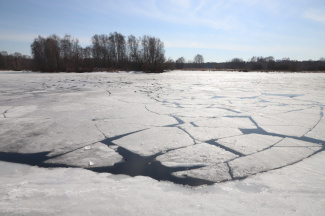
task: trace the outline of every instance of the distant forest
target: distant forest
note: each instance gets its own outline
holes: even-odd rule
[[[267,57],[253,57],[247,61],[239,58],[234,58],[229,61],[220,63],[212,62],[204,62],[204,55],[197,54],[191,61],[181,57],[175,60],[165,57],[164,43],[158,38],[145,35],[141,37],[136,37],[132,35],[126,37],[119,33],[115,32],[108,34],[94,35],[91,39],[92,44],[84,48],[79,45],[79,40],[68,35],[66,35],[62,38],[56,35],[51,35],[47,37],[37,36],[31,45],[31,49],[32,57],[15,52],[14,54],[9,54],[5,51],[0,51],[0,70],[29,70],[47,72],[81,72],[104,71],[117,71],[121,70],[130,71],[161,72],[171,70],[198,70],[202,69],[207,70],[226,70],[249,71],[284,71],[293,72],[316,71],[325,71],[325,59],[321,58],[317,61],[310,60],[306,61],[298,61],[285,58],[278,60],[271,56]]]

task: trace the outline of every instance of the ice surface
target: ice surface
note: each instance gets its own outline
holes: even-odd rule
[[[128,149],[138,154],[145,156],[153,155],[157,153],[186,146],[194,144],[193,140],[189,137],[190,136],[178,128],[158,127],[159,128],[154,128],[135,133],[125,137],[115,140],[114,143],[118,145]]]
[[[117,176],[109,174],[97,174],[87,170],[71,168],[48,169],[18,165],[13,166],[9,163],[0,162],[0,166],[10,169],[10,173],[1,173],[0,184],[0,215],[24,215],[28,216],[49,215],[104,215],[108,213],[114,215],[181,215],[196,214],[213,215],[217,213],[223,215],[263,215],[267,216],[278,215],[325,215],[324,203],[325,188],[323,186],[325,182],[325,171],[323,165],[325,158],[325,151],[296,164],[248,178],[241,181],[230,181],[213,185],[196,188],[189,188],[167,182],[158,182],[147,177],[135,177]],[[22,169],[26,170],[20,173]]]
[[[222,139],[218,139],[218,143],[240,152],[245,155],[252,154],[262,150],[270,147],[280,141],[283,138],[272,136],[263,135],[257,134],[247,134],[249,135],[245,135],[232,137]]]
[[[325,128],[325,120],[323,116],[322,116],[320,120],[315,127],[314,127],[309,131],[308,132],[306,135],[306,136],[321,140],[325,140],[325,132],[324,134]]]
[[[39,108],[36,106],[14,106],[12,107],[7,109],[7,110],[6,114],[5,114],[7,118],[13,118],[22,117],[31,113]]]
[[[283,167],[297,162],[302,160],[311,155],[323,147],[320,145],[288,138],[286,138],[280,142],[273,147],[260,152],[233,160],[229,164],[232,168],[234,177],[245,177],[249,175],[274,169]]]
[[[229,128],[242,128],[253,129],[257,127],[247,118],[242,118],[239,116],[238,118],[234,118],[235,116],[234,117],[230,117],[212,118],[198,120],[194,122],[195,124],[201,127],[210,127]],[[233,113],[232,114],[231,116],[233,116]]]
[[[96,167],[111,166],[123,159],[120,155],[106,145],[100,143],[96,143],[89,146],[89,145],[83,148],[80,148],[70,152],[57,156],[52,159],[45,161],[45,163],[64,164],[70,166],[83,167],[85,168],[89,166]]]
[[[0,215],[100,215],[110,213],[116,215],[186,215],[190,214],[219,215],[324,215],[324,152],[325,138],[324,133],[325,75],[305,73],[258,73],[179,71],[160,74],[116,73],[61,73],[55,74],[0,71],[0,162],[1,166],[0,191]],[[126,154],[133,156],[132,167],[141,164],[142,171],[131,177],[94,173],[120,167],[131,166]],[[210,186],[193,188],[176,185],[171,182],[184,184],[201,180],[201,184],[228,181]],[[94,171],[75,168],[43,169],[24,165],[10,164],[1,161],[17,162],[45,167],[80,167]],[[137,175],[151,175],[154,179]],[[122,169],[115,173],[125,174]],[[158,181],[163,179],[172,182]]]
[[[0,151],[10,152],[31,153],[46,151],[50,151],[61,148],[75,148],[86,143],[91,143],[103,139],[104,137],[96,128],[92,122],[79,119],[72,121],[68,118],[64,119],[60,116],[55,119],[41,118],[40,117],[34,118],[28,117],[30,118],[10,118],[0,119],[0,125],[2,129],[0,131]]]
[[[242,134],[241,131],[236,128],[218,127],[214,128],[206,127],[193,127],[193,125],[182,125],[181,128],[185,130],[188,133],[196,140],[199,142],[202,142],[207,140],[216,139],[227,137],[230,137],[240,135]],[[195,121],[194,124],[196,124]]]
[[[156,158],[163,164],[167,166],[183,166],[204,165],[211,165],[221,163],[224,161],[232,159],[237,156],[225,150],[215,146],[205,143],[198,144],[186,147],[171,151]]]
[[[229,167],[224,163],[220,163],[222,164],[217,164],[197,169],[185,171],[183,171],[172,173],[176,176],[180,176],[181,177],[186,176],[190,177],[199,178],[205,179],[214,182],[219,182],[229,180],[233,179],[232,178],[229,173]]]

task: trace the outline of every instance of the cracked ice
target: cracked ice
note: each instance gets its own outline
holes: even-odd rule
[[[110,73],[58,74],[20,73],[0,72],[1,85],[0,111],[3,115],[0,119],[0,161],[20,163],[42,167],[67,167],[88,169],[97,172],[104,172],[134,176],[147,176],[154,179],[195,186],[235,180],[287,168],[324,152],[325,136],[325,122],[323,112],[325,101],[325,74],[243,73],[211,72],[176,72],[160,74]]]

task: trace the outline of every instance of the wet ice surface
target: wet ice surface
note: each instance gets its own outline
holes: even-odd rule
[[[61,74],[18,73],[0,72],[0,156],[0,160],[49,168],[62,167],[84,168],[101,173],[124,174],[130,176],[148,176],[155,180],[169,181],[177,184],[194,186],[224,182],[246,178],[275,170],[289,170],[292,165],[298,165],[323,153],[325,141],[323,107],[325,103],[325,74],[244,73],[210,72],[195,72],[175,72],[159,74],[109,73]],[[240,185],[241,190],[250,190],[247,185]],[[259,190],[255,184],[251,190]],[[323,179],[323,172],[318,177]]]

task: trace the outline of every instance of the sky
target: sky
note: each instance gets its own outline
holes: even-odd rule
[[[287,57],[293,60],[317,60],[325,56],[325,0],[0,0],[0,51],[6,51],[10,53],[19,52],[25,55],[31,55],[30,45],[38,35],[46,37],[52,34],[56,34],[62,37],[66,34],[78,39],[83,47],[91,45],[91,37],[95,34],[108,34],[116,31],[126,36],[130,35],[139,36],[148,35],[158,37],[165,43],[165,55],[175,60],[180,57],[191,61],[197,53],[203,55],[205,62],[219,62],[228,61],[236,57],[247,61],[253,56],[272,56],[276,59]]]

